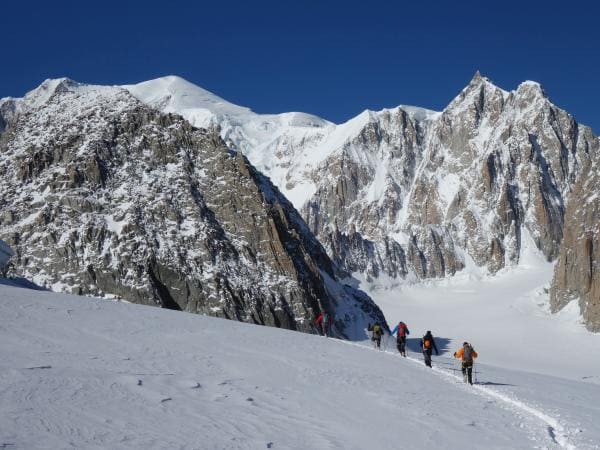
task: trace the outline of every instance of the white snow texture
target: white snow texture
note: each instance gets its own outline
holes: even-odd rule
[[[418,353],[409,352],[409,359],[400,358],[389,339],[384,339],[385,351],[376,351],[366,343],[354,343],[139,305],[0,286],[0,390],[2,401],[0,412],[0,448],[21,449],[62,448],[142,449],[153,448],[210,449],[282,448],[287,449],[443,448],[454,449],[477,448],[598,448],[600,436],[597,419],[600,385],[524,372],[512,367],[500,368],[484,363],[476,365],[479,384],[472,387],[463,383],[454,368],[449,343],[439,337],[440,357],[434,357],[434,369],[423,366]],[[480,349],[482,361],[487,361],[486,351]],[[598,374],[598,358],[593,363]]]
[[[549,314],[547,292],[553,270],[526,236],[518,264],[490,276],[465,256],[466,268],[455,277],[412,285],[385,278],[372,279],[358,273],[353,275],[384,312],[391,326],[405,320],[410,330],[408,359],[398,356],[393,338],[384,337],[385,351],[375,351],[368,342],[349,342],[114,301],[35,291],[0,283],[0,449],[83,448],[138,449],[230,449],[261,448],[308,449],[422,448],[427,449],[600,448],[600,408],[600,337],[584,330],[576,300],[556,315]],[[267,174],[298,209],[314,195],[318,186],[306,174],[320,165],[381,113],[366,111],[340,126],[306,113],[260,114],[230,103],[178,77],[172,76],[124,87],[142,101],[165,112],[180,113],[196,127],[219,126],[227,144],[242,151],[257,168]],[[466,340],[472,342],[479,354],[475,387],[464,385],[452,353]],[[441,352],[432,370],[422,365],[418,342],[426,329],[432,329]],[[373,157],[374,182],[365,193],[367,202],[385,201],[387,167]],[[27,108],[43,102],[63,80],[50,80],[24,98],[18,107]],[[458,179],[446,176],[437,187],[444,206],[456,194]],[[439,113],[402,105],[402,110],[421,121],[434,120]],[[0,243],[0,267],[11,253]],[[398,228],[394,237],[401,245],[406,237]],[[118,232],[120,224],[107,216],[108,225]],[[540,89],[536,83],[526,83],[522,88]]]

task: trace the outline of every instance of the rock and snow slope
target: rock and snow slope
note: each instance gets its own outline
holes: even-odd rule
[[[493,273],[518,264],[523,249],[522,242],[531,238],[549,261],[560,260],[552,290],[554,309],[561,308],[572,299],[579,298],[588,328],[600,331],[600,262],[597,251],[600,246],[600,200],[594,180],[600,168],[600,142],[590,129],[577,123],[568,113],[552,104],[538,83],[526,81],[509,93],[478,74],[441,113],[403,106],[378,112],[366,111],[340,126],[300,113],[261,115],[231,104],[179,78],[169,77],[125,87],[141,100],[164,111],[180,113],[194,125],[217,127],[228,144],[243,151],[252,163],[265,173],[296,206],[335,262],[350,272],[360,272],[371,278],[385,277],[414,279],[439,278],[454,274],[473,262]],[[570,282],[571,274],[579,274],[576,282]]]
[[[144,103],[167,113],[178,112],[194,125],[209,129],[204,136],[220,135],[231,148],[242,151],[291,200],[333,260],[334,266],[319,256],[316,267],[327,266],[361,274],[367,278],[420,280],[450,276],[474,264],[494,274],[506,267],[516,267],[523,255],[523,243],[531,239],[548,261],[557,261],[550,293],[553,311],[562,309],[572,300],[578,300],[588,329],[600,331],[600,196],[596,195],[600,170],[600,142],[590,129],[577,123],[571,115],[552,104],[538,83],[524,82],[514,91],[506,92],[478,74],[441,113],[403,106],[378,112],[366,111],[340,126],[300,112],[264,116],[230,103],[175,76],[124,87]],[[137,164],[119,172],[137,186],[122,199],[151,199],[144,191],[167,190],[167,204],[189,187],[206,189],[221,215],[216,217],[236,238],[230,241],[242,266],[266,255],[271,267],[255,267],[244,276],[255,284],[279,285],[273,310],[284,311],[292,299],[280,295],[289,277],[277,278],[281,271],[289,275],[289,268],[319,278],[313,262],[302,263],[304,250],[282,263],[280,246],[289,251],[287,206],[269,217],[276,223],[284,222],[285,233],[263,227],[261,245],[247,247],[248,237],[256,235],[256,224],[248,222],[261,206],[246,208],[248,192],[223,195],[215,183],[230,185],[237,175],[223,177],[221,161],[216,170],[202,170],[186,181],[179,174],[189,175],[191,166],[160,159],[163,145],[171,152],[195,132],[190,129],[172,140],[161,123],[153,132],[142,118],[141,136],[133,124],[108,121],[134,105],[121,88],[87,87],[65,80],[49,80],[23,99],[0,99],[0,150],[5,164],[2,173],[15,179],[4,182],[0,233],[12,243],[27,229],[56,216],[54,209],[39,216],[20,214],[17,226],[11,208],[23,183],[37,205],[49,196],[45,189],[57,189],[57,179],[64,189],[80,188],[82,182],[104,183],[107,166],[120,166],[123,160],[106,150],[133,151],[137,163],[144,160],[146,175]],[[92,289],[80,270],[88,263],[86,254],[77,264],[78,280],[49,278],[49,282],[81,286],[82,292],[121,290],[112,279],[127,278],[127,289],[141,272],[151,272],[163,285],[175,283],[175,303],[191,304],[198,287],[157,268],[149,254],[143,256],[149,268],[124,269],[88,272]],[[190,259],[179,244],[192,236],[194,227],[177,206],[171,211],[161,205],[149,215],[139,216],[138,224],[165,218],[178,226],[159,226],[168,235],[154,241],[167,253],[185,261]],[[108,236],[132,231],[120,221],[122,214],[104,216]],[[260,322],[277,322],[270,311],[267,319],[243,309],[230,315]],[[301,295],[314,303],[324,289],[306,285]],[[47,244],[64,237],[65,228],[53,234],[31,235]],[[64,158],[65,149],[74,156],[59,174],[55,162]],[[262,174],[252,172],[259,195],[265,194]],[[244,283],[236,283],[234,301],[246,296]],[[320,250],[311,235],[301,231],[302,242]],[[74,210],[85,210],[89,206],[78,193]],[[203,281],[195,267],[185,267],[186,272]],[[214,261],[200,271],[210,279]],[[221,276],[216,290],[230,291]],[[85,238],[96,239],[97,223]],[[152,281],[160,298],[165,290]],[[17,260],[23,263],[29,260],[17,252]],[[291,327],[290,315],[284,313],[286,325]],[[298,245],[293,229],[291,246]],[[287,204],[283,196],[277,196],[280,205]],[[235,279],[237,268],[225,278]],[[44,276],[49,267],[43,267],[38,276]],[[122,193],[114,183],[108,188]],[[202,178],[205,185],[194,186]],[[112,245],[104,245],[101,255]]]
[[[0,447],[13,449],[64,448],[180,448],[184,449],[243,448],[421,448],[425,449],[504,448],[599,448],[600,430],[597,426],[599,385],[521,372],[487,365],[483,354],[478,375],[480,384],[470,389],[455,378],[447,353],[434,360],[435,370],[426,369],[419,360],[407,359],[355,344],[298,333],[136,305],[0,286]]]
[[[382,309],[391,326],[403,319],[414,330],[431,329],[435,335],[452,341],[451,346],[458,347],[465,339],[473,343],[485,361],[497,366],[600,384],[600,335],[589,332],[582,323],[580,308],[575,300],[557,314],[551,314],[547,296],[553,273],[553,265],[544,260],[531,242],[527,244],[519,267],[500,271],[494,276],[472,267],[466,269],[455,277],[442,280],[430,280],[419,284],[399,286],[391,289],[375,282],[365,282],[366,290]],[[412,346],[417,341],[418,335],[413,337]]]
[[[336,315],[338,329],[348,337],[368,321],[384,320],[378,308],[363,294],[338,282],[338,271],[297,212],[282,194],[238,152],[228,149],[218,135],[209,130],[194,128],[180,116],[162,113],[139,102],[125,88],[84,85],[65,79],[47,81],[21,99],[7,99],[1,104],[5,127],[0,132],[0,234],[16,251],[12,266],[13,273],[55,290],[94,295],[116,296],[132,301],[292,329],[309,331],[311,322],[321,309]]]
[[[232,104],[217,96],[176,76],[169,76],[133,85],[123,86],[141,101],[164,112],[177,113],[189,120],[192,125],[204,128],[217,127],[227,145],[244,153],[260,171],[268,175],[284,194],[297,208],[305,203],[314,192],[315,188],[313,181],[303,176],[305,164],[317,163],[325,157],[320,150],[310,155],[310,161],[306,161],[307,154],[305,150],[321,143],[326,138],[331,139],[339,135],[341,140],[345,139],[344,133],[335,132],[337,128],[334,124],[318,117],[303,113],[295,112],[279,114],[256,114],[249,109]],[[299,175],[290,182],[290,177],[297,171]]]

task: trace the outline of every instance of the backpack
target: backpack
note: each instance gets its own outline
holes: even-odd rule
[[[431,341],[428,339],[424,339],[423,342],[423,349],[426,350],[430,349],[431,347]]]
[[[405,337],[409,332],[407,327],[402,321],[398,326],[398,332],[397,336],[400,337]]]
[[[374,336],[378,336],[381,335],[381,328],[379,324],[375,324],[373,327],[373,334]]]
[[[463,361],[467,363],[472,363],[473,361],[473,354],[474,350],[472,346],[469,344],[464,346],[463,347]]]

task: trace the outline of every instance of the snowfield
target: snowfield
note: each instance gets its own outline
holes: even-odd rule
[[[583,380],[567,379],[516,370],[536,367],[493,366],[495,349],[478,348],[482,358],[477,370],[478,385],[466,386],[456,375],[450,355],[453,348],[440,338],[441,357],[434,357],[434,370],[425,367],[415,352],[405,359],[396,354],[391,340],[385,340],[386,352],[374,350],[367,342],[349,342],[132,304],[58,294],[2,285],[0,289],[0,449],[128,448],[209,449],[438,448],[462,449],[469,448],[600,448],[599,410],[600,385]],[[412,318],[411,338],[419,338],[423,319]],[[589,362],[590,375],[598,376],[599,359]]]
[[[360,287],[371,296],[384,313],[389,323],[393,326],[403,319],[410,329],[423,330],[431,329],[434,335],[445,339],[451,347],[459,347],[465,339],[472,343],[485,361],[496,366],[600,384],[600,335],[589,332],[584,326],[577,299],[558,313],[552,314],[549,308],[548,291],[554,271],[554,263],[548,263],[531,242],[526,242],[521,260],[518,266],[505,269],[495,275],[488,275],[486,271],[471,265],[454,277],[438,280],[421,281],[417,284],[394,285],[391,280],[382,279],[374,281],[361,280]]]

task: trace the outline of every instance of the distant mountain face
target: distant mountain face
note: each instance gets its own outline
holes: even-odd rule
[[[597,177],[600,170],[600,143],[591,130],[551,103],[538,83],[526,82],[510,93],[502,90],[478,73],[463,91],[440,113],[413,107],[401,107],[377,112],[366,111],[344,124],[336,125],[313,116],[297,113],[263,116],[229,103],[175,76],[124,87],[144,103],[168,112],[178,112],[196,126],[214,127],[231,147],[241,150],[258,169],[264,172],[295,205],[336,264],[350,272],[359,272],[373,278],[383,275],[399,279],[437,278],[452,275],[469,264],[486,268],[492,273],[518,262],[525,246],[530,240],[549,261],[558,261],[551,293],[553,307],[558,310],[570,300],[578,297],[589,329],[600,330],[599,260],[600,236],[600,214]]]
[[[139,102],[127,90],[116,87],[88,86],[65,79],[48,81],[22,99],[0,100],[0,236],[16,250],[12,263],[13,273],[57,290],[85,294],[115,296],[136,302],[250,322],[308,331],[317,312],[325,309],[335,315],[340,332],[351,338],[371,320],[385,321],[382,314],[366,295],[338,281],[339,272],[295,209],[269,180],[254,168],[242,154],[227,147],[215,131],[195,128],[178,115],[164,114]]]

